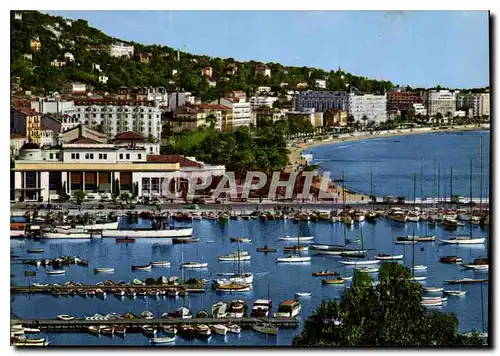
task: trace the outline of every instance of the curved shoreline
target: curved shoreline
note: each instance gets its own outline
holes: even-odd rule
[[[424,128],[416,129],[390,130],[378,131],[368,134],[360,134],[356,135],[352,134],[347,134],[339,135],[339,137],[328,140],[315,140],[309,143],[303,143],[289,148],[290,152],[289,159],[292,164],[301,162],[301,156],[304,151],[308,149],[324,145],[333,144],[379,138],[396,137],[413,135],[418,134],[447,133],[446,132],[452,133],[456,132],[489,130],[490,128],[489,124],[484,124],[479,127],[473,125],[461,126],[457,126],[444,129],[428,127]]]
[[[475,125],[457,126],[446,128],[444,129],[429,127],[413,129],[391,130],[380,131],[372,132],[368,134],[358,133],[358,135],[350,134],[343,134],[334,139],[324,140],[316,140],[312,142],[300,144],[289,148],[290,152],[289,159],[292,164],[291,167],[294,171],[299,165],[307,163],[302,156],[305,150],[325,145],[335,144],[358,141],[369,139],[408,136],[418,134],[449,133],[472,131],[490,130],[489,124],[484,124],[479,127]],[[369,201],[369,195],[362,192],[358,192],[348,188],[346,191],[346,203],[361,201]],[[343,189],[341,185],[333,184],[340,197]]]

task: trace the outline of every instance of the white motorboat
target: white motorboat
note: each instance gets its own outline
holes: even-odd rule
[[[454,219],[448,218],[450,217],[445,217],[441,222],[443,226],[452,228],[456,228],[458,225],[458,221]]]
[[[466,294],[466,291],[460,290],[444,290],[443,293],[444,295],[453,296],[462,296]]]
[[[61,269],[57,270],[47,270],[46,273],[48,275],[63,275],[65,274],[65,270],[64,269]]]
[[[252,329],[255,331],[266,334],[270,335],[277,336],[278,332],[278,328],[268,323],[258,323],[260,324],[256,324],[252,325]]]
[[[23,237],[25,235],[25,231],[23,230],[10,230],[10,237]]]
[[[242,283],[246,283],[250,284],[253,283],[253,274],[250,272],[245,272],[243,273],[218,273],[219,276],[224,276],[228,277],[228,281],[231,282]]]
[[[66,315],[62,314],[64,315],[59,315],[58,314],[57,319],[65,321],[73,320],[75,319],[74,317],[69,315]]]
[[[361,267],[355,268],[356,271],[364,273],[375,273],[379,271],[379,267],[371,267],[367,266],[369,267]]]
[[[118,220],[114,222],[101,223],[89,224],[81,225],[77,225],[74,227],[78,229],[91,230],[100,230],[117,229],[119,224],[119,220]]]
[[[414,277],[410,277],[410,281],[414,282],[415,281],[421,281],[426,280],[427,277],[425,276],[412,276]]]
[[[168,261],[153,261],[149,264],[153,267],[170,267],[170,262]]]
[[[408,219],[407,215],[399,208],[393,208],[387,217],[389,219],[397,222],[401,222],[406,223]]]
[[[348,261],[337,261],[340,263],[344,265],[355,265],[353,266],[362,265],[374,265],[380,263],[380,260],[352,260]]]
[[[208,263],[194,262],[186,262],[181,265],[181,268],[206,268],[208,267]]]
[[[303,237],[301,236],[293,237],[288,235],[284,237],[280,237],[279,240],[293,242],[299,241],[301,242],[312,241],[314,238],[314,236],[307,236]]]
[[[102,236],[98,234],[93,234],[86,232],[77,233],[77,232],[73,233],[69,232],[68,233],[60,232],[46,232],[42,231],[41,233],[41,237],[45,239],[89,239],[92,237],[98,237]]]
[[[411,266],[411,270],[416,271],[426,271],[428,267],[424,265],[416,265],[412,267]]]
[[[160,344],[171,343],[175,342],[176,337],[174,336],[172,337],[155,337],[150,339],[150,342],[156,344]]]
[[[429,287],[424,287],[421,289],[425,292],[441,292],[445,289],[443,287],[439,287],[427,286]]]
[[[378,260],[394,260],[401,259],[403,258],[403,254],[397,255],[384,254],[380,253],[381,254],[377,254],[374,258]]]
[[[241,330],[241,327],[237,326],[239,325],[233,324],[228,324],[228,330],[230,333],[239,334],[240,334]]]
[[[219,256],[219,261],[247,261],[251,259],[251,255],[247,254],[243,254],[231,253],[232,254],[228,254]]]
[[[211,313],[213,318],[223,318],[227,316],[227,304],[224,302],[218,302],[214,304],[213,303]]]
[[[178,229],[169,229],[161,230],[145,229],[127,230],[123,229],[111,230],[102,230],[102,237],[123,237],[146,238],[163,238],[184,237],[188,237],[192,236],[193,228],[180,228]]]
[[[462,264],[463,267],[466,268],[481,271],[485,271],[489,270],[489,265],[487,264]]]
[[[309,297],[313,294],[310,292],[297,292],[296,291],[295,296],[300,298],[301,297]]]
[[[299,301],[297,300],[287,300],[280,303],[277,312],[275,313],[275,317],[292,317],[290,318],[296,317],[299,313],[301,309],[301,305]]]
[[[157,331],[157,329],[148,325],[145,325],[141,326],[141,328],[142,331],[145,335],[152,336],[156,335]]]
[[[246,292],[250,290],[251,285],[249,284],[244,283],[232,282],[221,280],[216,280],[215,283],[215,287],[216,291],[221,292]]]
[[[289,262],[298,263],[309,262],[311,261],[311,257],[303,256],[292,256],[290,255],[286,257],[276,258],[276,262],[279,263],[291,263]]]
[[[443,302],[442,298],[440,298],[436,299],[424,300],[421,301],[421,305],[426,306],[441,306]]]
[[[485,240],[485,238],[472,238],[464,236],[457,236],[456,238],[452,239],[442,239],[439,241],[445,244],[483,244]]]
[[[224,326],[226,325],[218,324],[213,324],[211,328],[214,333],[218,335],[226,335],[228,331],[228,327]]]
[[[98,267],[100,268],[94,268],[94,272],[97,273],[114,273],[114,268]]]

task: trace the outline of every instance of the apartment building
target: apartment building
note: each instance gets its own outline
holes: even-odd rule
[[[387,120],[386,107],[387,100],[385,95],[377,95],[369,94],[359,95],[352,93],[337,91],[308,91],[297,94],[294,99],[294,104],[295,110],[299,111],[314,108],[316,112],[326,112],[332,110],[337,110],[344,111],[353,116],[355,121],[361,121],[364,117],[368,118],[367,122],[381,122]]]
[[[153,101],[127,100],[114,100],[101,98],[91,99],[75,99],[76,116],[81,124],[87,125],[91,128],[95,129],[99,129],[109,137],[112,137],[124,132],[133,131],[142,136],[147,137],[151,136],[157,139],[161,139],[161,132],[162,128],[161,121],[161,109],[158,102]]]
[[[247,102],[242,102],[237,98],[231,98],[229,99],[225,98],[221,98],[214,101],[210,104],[217,104],[222,105],[231,109],[231,121],[227,123],[223,130],[231,130],[240,126],[249,126],[251,121],[252,115],[251,117],[252,109],[251,104]]]
[[[272,108],[274,103],[279,100],[278,99],[277,97],[267,96],[251,96],[249,102],[250,104],[252,109],[261,108]]]
[[[42,120],[40,113],[37,112],[29,108],[23,107],[11,107],[10,120],[10,134],[19,134],[23,135],[27,138],[28,142],[32,142],[38,144],[42,144],[41,125]]]
[[[408,91],[395,90],[387,93],[387,111],[395,109],[399,111],[408,111],[412,109],[414,104],[424,104],[424,99],[420,93],[416,92]]]
[[[31,101],[31,109],[43,114],[71,115],[72,116],[76,114],[76,109],[72,100],[68,100],[62,99],[58,95],[53,97],[39,97]]]
[[[457,92],[451,92],[448,90],[431,90],[426,93],[425,98],[425,102],[427,109],[428,115],[432,117],[440,113],[443,117],[448,115],[449,113],[454,114],[456,110],[456,98]]]
[[[472,110],[472,116],[477,117],[490,116],[490,93],[472,93],[460,93],[457,95],[456,108],[458,110]]]

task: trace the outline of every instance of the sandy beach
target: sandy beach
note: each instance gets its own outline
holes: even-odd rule
[[[304,150],[314,147],[322,145],[332,144],[370,139],[389,137],[394,137],[418,134],[423,134],[449,132],[455,132],[479,130],[489,129],[490,128],[489,124],[484,124],[479,127],[476,125],[456,126],[445,128],[434,128],[434,127],[410,129],[380,131],[367,133],[347,134],[338,135],[340,137],[324,140],[320,140],[316,139],[311,142],[308,142],[296,144],[289,148],[290,152],[289,156],[289,160],[291,164],[290,169],[296,169],[298,166],[306,163],[305,159],[301,156]],[[369,201],[369,196],[367,195],[356,193],[346,193],[346,201]],[[335,190],[339,196],[339,201],[342,201],[342,188],[335,185]]]

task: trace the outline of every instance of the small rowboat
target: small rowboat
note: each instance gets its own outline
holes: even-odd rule
[[[322,284],[333,285],[338,285],[346,283],[344,282],[346,281],[342,278],[337,278],[339,279],[322,279]]]
[[[463,260],[461,257],[457,256],[444,256],[439,258],[439,262],[446,263],[459,263],[463,261]]]
[[[242,328],[235,324],[229,324],[227,325],[228,329],[228,332],[236,334],[240,334]]]
[[[94,268],[94,272],[97,273],[114,273],[114,268],[101,267],[99,268]]]
[[[156,335],[157,331],[156,328],[150,327],[152,326],[144,325],[142,326],[141,327],[142,331],[145,335],[152,336]]]
[[[114,325],[114,334],[119,335],[125,335],[126,333],[126,329],[125,327],[120,325],[116,325],[115,327]]]
[[[466,294],[466,291],[458,290],[444,290],[443,293],[444,295],[453,296],[462,296]]]
[[[396,239],[395,244],[415,244],[419,242],[416,240],[397,240]]]
[[[276,258],[276,262],[279,263],[299,263],[310,262],[311,258],[312,257],[296,256],[286,256],[288,257]]]
[[[265,246],[261,248],[257,248],[256,251],[259,252],[269,253],[270,252],[276,252],[278,251],[274,248],[270,248],[266,246]]]
[[[150,263],[152,267],[170,267],[170,262],[168,261],[155,261],[157,262],[152,261]]]
[[[410,281],[421,281],[426,280],[427,277],[425,276],[412,276],[414,277],[410,277]]]
[[[391,260],[402,259],[403,257],[403,255],[402,254],[398,255],[393,255],[380,253],[375,256],[375,259],[380,260]]]
[[[297,297],[307,297],[311,296],[312,293],[310,292],[296,292],[295,295]]]
[[[424,265],[416,265],[412,267],[411,266],[411,270],[416,271],[423,271],[427,270],[428,267]]]
[[[428,287],[424,287],[421,289],[425,292],[441,292],[445,289],[442,287],[434,287],[430,286]]]
[[[195,243],[200,241],[200,239],[198,238],[173,238],[172,241],[173,244],[178,244]]]
[[[151,343],[158,344],[172,343],[175,342],[175,336],[171,337],[159,337],[151,338],[150,341]]]
[[[131,269],[135,271],[150,271],[152,267],[152,265],[150,264],[148,265],[141,266],[133,265],[132,264]]]
[[[332,276],[336,276],[338,275],[337,272],[333,271],[329,271],[325,270],[326,271],[321,271],[312,273],[312,276],[315,277]]]
[[[46,274],[49,275],[63,275],[65,274],[65,270],[63,269],[59,270],[50,270],[46,271]]]
[[[208,263],[194,262],[186,262],[181,265],[181,268],[204,268],[208,267]]]
[[[346,265],[372,265],[380,263],[380,260],[361,260],[359,261],[339,261],[339,263]]]
[[[44,251],[44,249],[42,248],[37,248],[33,249],[27,249],[27,252],[30,253],[43,253]]]
[[[247,243],[251,243],[252,241],[251,239],[247,238],[230,238],[230,241],[233,242]]]
[[[65,321],[74,320],[75,318],[69,315],[59,315],[58,314],[57,319]]]
[[[115,239],[116,243],[133,243],[137,240],[134,238],[124,237],[126,238],[117,238]]]
[[[162,328],[164,333],[168,335],[176,335],[177,331],[177,329],[172,325],[164,325]]]
[[[439,241],[445,244],[483,244],[485,240],[485,238],[478,238],[460,237],[460,236],[453,239],[442,239]]]
[[[100,331],[102,335],[108,335],[112,336],[113,335],[115,330],[114,329],[113,327],[105,327],[100,330]]]

